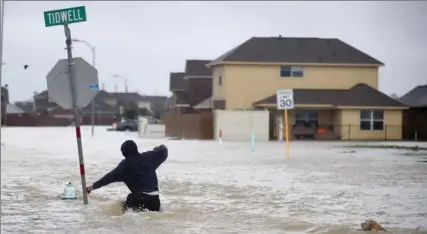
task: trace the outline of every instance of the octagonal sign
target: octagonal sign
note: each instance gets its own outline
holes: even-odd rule
[[[91,101],[98,91],[98,73],[96,69],[82,58],[74,58],[74,66],[73,66],[75,89],[76,105],[81,108],[86,107]],[[68,74],[68,63],[67,59],[60,59],[47,75],[47,79],[48,95],[50,99],[65,109],[69,109],[73,108],[71,92],[71,87]]]

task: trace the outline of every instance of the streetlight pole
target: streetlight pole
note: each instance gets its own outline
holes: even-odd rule
[[[117,78],[121,78],[124,82],[125,86],[125,91],[127,97],[128,91],[127,78],[123,77],[119,75],[114,75],[113,77]]]
[[[95,47],[90,44],[87,42],[83,40],[76,39],[72,39],[72,41],[76,42],[80,42],[83,43],[89,47],[92,51],[92,64],[95,68],[96,55],[96,52]],[[93,97],[91,103],[91,132],[92,138],[94,135],[94,121],[95,109],[94,98],[96,97]]]
[[[127,95],[128,91],[127,78],[123,77],[119,75],[114,75],[113,77],[117,78],[121,78],[124,82],[125,86],[125,92]]]
[[[121,76],[116,74],[117,75],[113,75],[114,78],[120,78],[124,81],[125,87],[125,103],[127,109],[129,107],[128,102],[128,91],[127,78]]]
[[[3,47],[4,29],[4,15],[5,1],[3,0],[1,1],[0,2],[1,9],[0,14],[0,20],[1,18],[0,25],[0,87],[3,87],[2,86],[2,68],[4,64],[3,59]],[[1,105],[2,103],[0,105],[0,129],[1,127],[2,111]],[[1,88],[0,89],[0,97],[1,95]]]

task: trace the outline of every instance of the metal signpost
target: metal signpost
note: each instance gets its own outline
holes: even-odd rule
[[[287,156],[289,157],[290,146],[289,139],[288,115],[288,110],[290,109],[294,109],[294,97],[292,88],[287,90],[278,90],[277,93],[277,109],[280,110],[284,110],[285,128],[286,145],[287,151]]]
[[[71,32],[68,25],[72,23],[82,22],[86,21],[86,11],[84,6],[76,7],[44,12],[45,26],[48,27],[52,26],[63,25],[66,38],[67,59],[60,59],[47,75],[47,82],[49,98],[65,109],[74,109],[74,121],[75,125],[81,178],[84,204],[88,204],[88,199],[86,189],[86,183],[81,135],[80,124],[80,117],[79,108],[86,107],[96,94],[94,90],[99,88],[98,81],[98,72],[94,67],[81,58],[72,58],[72,45]]]

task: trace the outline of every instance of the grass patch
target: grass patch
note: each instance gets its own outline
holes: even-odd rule
[[[407,156],[426,156],[427,158],[427,151],[420,151],[422,152],[418,151],[419,152],[415,151],[411,151],[413,152],[408,152],[400,153],[400,155]]]
[[[412,146],[408,146],[390,145],[348,145],[350,146],[345,146],[345,148],[357,148],[362,149],[360,148],[369,149],[394,149],[402,150],[421,151],[427,151],[427,147]]]

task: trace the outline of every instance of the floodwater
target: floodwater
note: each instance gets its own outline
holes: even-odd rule
[[[221,145],[211,141],[175,141],[138,139],[135,133],[108,132],[101,128],[96,128],[95,137],[91,138],[89,128],[83,128],[83,143],[88,184],[92,183],[114,167],[121,159],[119,148],[123,140],[134,139],[143,151],[162,143],[169,147],[170,157],[158,170],[164,213],[127,213],[120,216],[119,205],[127,195],[127,188],[120,182],[95,191],[89,195],[89,205],[83,205],[81,197],[78,201],[59,200],[65,182],[70,181],[76,184],[81,192],[75,133],[72,127],[59,128],[1,128],[1,233],[151,233],[180,233],[243,233],[334,234],[357,233],[360,223],[369,218],[374,219],[380,223],[391,233],[427,233],[427,163],[418,162],[424,156],[416,155],[400,155],[403,151],[370,149],[356,149],[356,153],[345,153],[341,146],[351,144],[339,142],[291,142],[291,156],[286,158],[285,143],[257,143],[255,152],[251,152],[249,142],[225,142]]]

